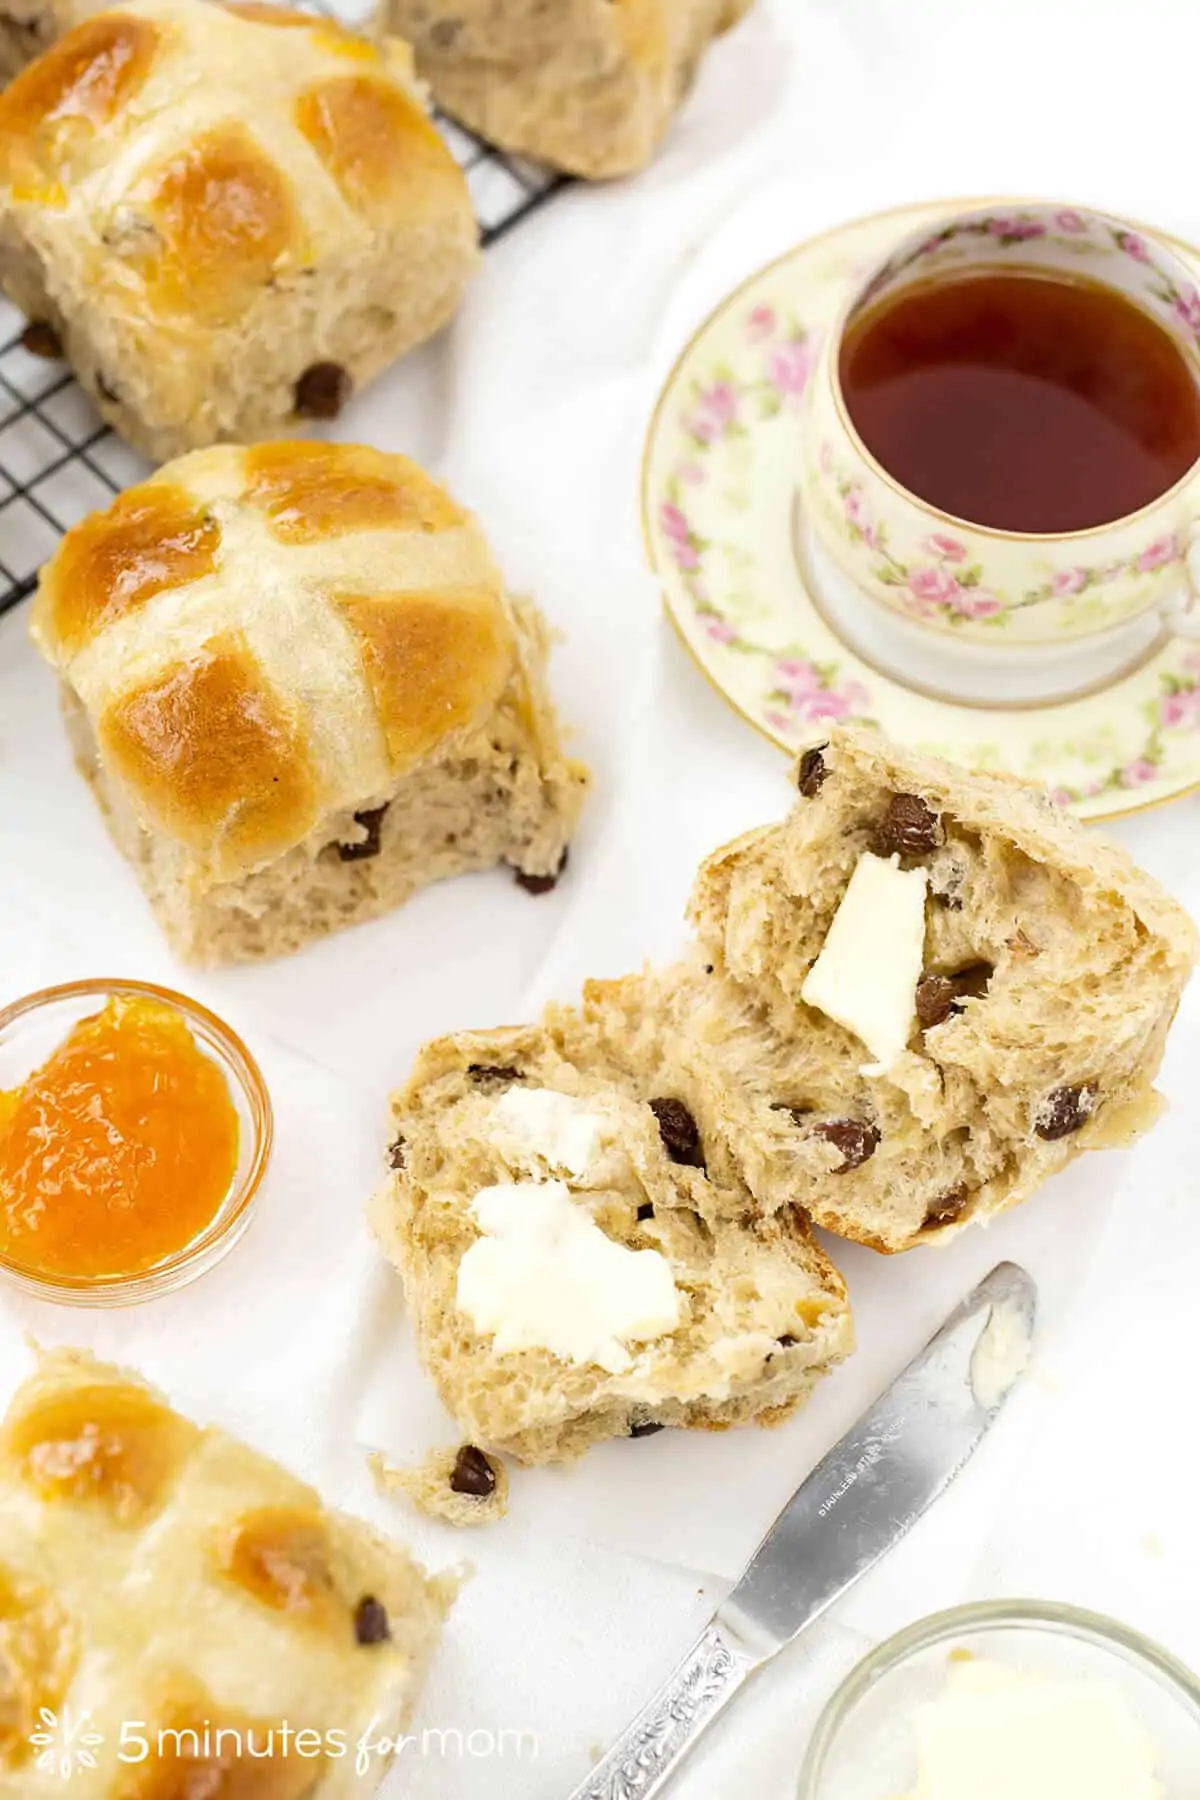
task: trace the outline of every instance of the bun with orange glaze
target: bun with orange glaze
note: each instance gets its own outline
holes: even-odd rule
[[[363,1800],[377,1791],[391,1761],[380,1740],[399,1746],[461,1580],[451,1571],[430,1576],[402,1546],[330,1506],[307,1483],[219,1428],[194,1424],[133,1372],[97,1360],[81,1349],[43,1352],[0,1422],[0,1614],[3,1624],[5,1703],[0,1719],[0,1800],[54,1800],[64,1792],[63,1763],[38,1753],[37,1727],[71,1719],[95,1751],[88,1765],[76,1764],[75,1787],[93,1800],[162,1800],[239,1795],[267,1800]],[[360,1770],[355,1748],[362,1739],[376,1751]]]
[[[292,441],[192,452],[74,528],[43,572],[33,614],[33,637],[59,671],[77,758],[177,951],[201,965],[275,955],[345,925],[388,912],[429,881],[506,862],[535,893],[553,885],[580,809],[587,772],[562,754],[559,724],[546,687],[547,628],[534,605],[510,597],[476,521],[408,459],[357,446]]]

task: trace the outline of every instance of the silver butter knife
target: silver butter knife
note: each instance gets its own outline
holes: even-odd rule
[[[570,1800],[649,1800],[660,1792],[678,1764],[751,1675],[818,1617],[892,1548],[950,1484],[982,1440],[1028,1360],[1036,1309],[1036,1284],[1019,1266],[1002,1262],[970,1293],[877,1403],[813,1470],[781,1512],[741,1577],[688,1654]]]

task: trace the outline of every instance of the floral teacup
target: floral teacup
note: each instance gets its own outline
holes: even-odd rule
[[[1085,274],[1133,299],[1171,332],[1200,383],[1200,297],[1195,271],[1165,246],[1118,219],[1060,203],[969,210],[907,239],[857,287],[827,341],[807,401],[799,496],[812,556],[826,598],[864,597],[897,617],[884,634],[901,663],[917,629],[926,653],[934,633],[948,651],[956,644],[978,665],[984,646],[1005,652],[999,661],[1035,667],[1034,651],[1066,667],[1072,656],[1082,679],[1114,671],[1172,629],[1194,635],[1199,627],[1194,596],[1200,584],[1200,462],[1158,499],[1135,514],[1090,529],[1055,535],[1022,534],[979,526],[943,513],[904,489],[867,451],[850,419],[838,379],[840,346],[846,324],[882,296],[951,267],[1013,263]],[[1072,679],[1044,666],[1038,686],[1072,685]]]

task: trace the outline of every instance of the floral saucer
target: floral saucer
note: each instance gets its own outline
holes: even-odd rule
[[[829,722],[854,720],[877,725],[899,740],[973,766],[1037,779],[1087,819],[1113,818],[1179,797],[1200,787],[1200,645],[1177,638],[1155,648],[1137,668],[1074,700],[1001,707],[952,699],[883,671],[852,647],[817,598],[803,555],[796,489],[804,418],[801,401],[823,337],[852,284],[885,255],[889,244],[974,202],[908,206],[848,224],[809,241],[752,277],[722,303],[684,350],[660,397],[649,429],[643,465],[642,507],[647,550],[671,618],[704,673],[749,723],[791,753],[812,742]],[[938,578],[953,581],[955,545],[948,538],[938,552]],[[1195,247],[1176,244],[1187,256],[1200,257]]]

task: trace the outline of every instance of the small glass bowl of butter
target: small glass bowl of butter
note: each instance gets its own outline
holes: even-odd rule
[[[1163,1649],[1115,1621],[1053,1602],[1005,1601],[956,1608],[921,1621],[883,1644],[856,1667],[827,1705],[813,1734],[801,1776],[798,1800],[1190,1800],[1200,1800],[1200,1679]]]

